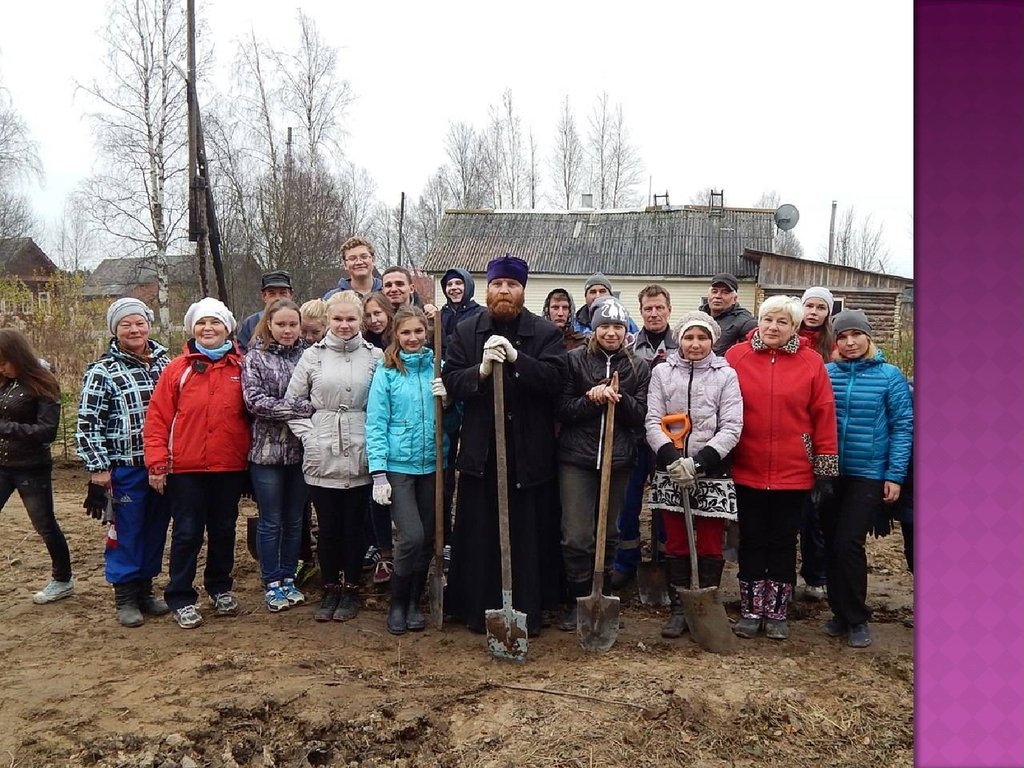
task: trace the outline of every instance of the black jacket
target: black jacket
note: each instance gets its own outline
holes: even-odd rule
[[[595,404],[586,397],[586,392],[598,384],[609,383],[613,372],[619,373],[619,391],[622,397],[616,406],[612,459],[612,468],[631,468],[635,462],[638,437],[643,434],[647,407],[647,397],[650,375],[648,364],[643,360],[620,351],[609,356],[601,350],[590,352],[589,345],[571,351],[568,356],[569,375],[564,384],[558,410],[558,418],[561,424],[558,440],[559,462],[599,471],[602,449],[604,417],[607,406]]]
[[[510,482],[516,488],[528,488],[554,479],[556,475],[555,446],[555,409],[567,372],[566,354],[559,329],[525,309],[509,327],[499,328],[488,311],[459,322],[451,336],[442,377],[450,397],[465,402],[457,469],[482,478],[494,445],[493,375],[481,381],[478,372],[484,343],[491,335],[503,335],[511,341],[519,354],[514,364],[504,364],[507,450]]]
[[[750,330],[756,328],[758,324],[757,320],[750,311],[742,307],[737,303],[714,319],[721,328],[721,335],[719,339],[713,346],[713,350],[718,356],[723,356],[726,350],[745,339]],[[706,301],[699,307],[700,311],[712,314]]]
[[[6,380],[0,387],[0,467],[39,467],[53,465],[49,445],[56,439],[60,413],[60,404],[56,401],[38,397],[16,380]]]

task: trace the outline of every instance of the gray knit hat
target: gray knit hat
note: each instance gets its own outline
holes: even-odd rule
[[[833,331],[836,337],[845,331],[852,330],[858,330],[871,337],[873,334],[870,322],[864,310],[860,309],[845,310],[837,314],[833,319]]]
[[[801,298],[801,304],[804,305],[809,298],[818,298],[824,301],[827,305],[829,314],[832,313],[834,305],[834,298],[832,293],[826,288],[818,286],[814,286],[807,289],[803,294]]]
[[[629,322],[629,315],[624,306],[614,297],[600,297],[591,306],[590,328],[595,329],[604,324],[618,324],[628,328]]]
[[[109,331],[112,336],[116,336],[116,330],[120,321],[126,317],[137,314],[143,316],[151,326],[154,319],[153,311],[141,300],[131,297],[126,297],[114,301],[107,310],[106,318]]]

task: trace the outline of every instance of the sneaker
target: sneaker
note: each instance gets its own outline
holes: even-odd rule
[[[184,629],[189,629],[197,627],[203,623],[203,618],[200,613],[197,605],[187,605],[179,609],[173,610],[173,616],[178,626]]]
[[[835,616],[834,616],[823,625],[823,631],[830,637],[840,637],[848,634],[849,628],[845,621]]]
[[[216,615],[221,616],[233,616],[238,614],[241,609],[237,600],[231,592],[227,591],[213,596],[213,603]]]
[[[299,605],[305,603],[305,597],[302,592],[297,589],[294,580],[289,579],[285,579],[281,585],[281,591],[290,605]]]
[[[364,571],[372,571],[380,560],[380,552],[377,546],[371,544],[364,555],[362,567]]]
[[[827,598],[825,585],[818,586],[806,584],[803,591],[803,596],[805,600],[816,601],[822,601]]]
[[[848,646],[855,648],[864,648],[870,646],[872,641],[867,623],[861,623],[850,627],[848,638]]]
[[[442,554],[443,558],[443,563],[444,571],[447,572],[450,566],[452,549],[450,544],[446,544],[448,545],[444,545]]]
[[[52,579],[44,588],[33,595],[33,602],[40,605],[56,601],[71,596],[74,592],[74,582],[72,578],[67,581],[60,581]]]
[[[373,574],[373,583],[377,585],[386,584],[390,582],[393,571],[393,561],[381,559],[377,561]]]
[[[269,612],[279,612],[288,609],[291,605],[283,590],[282,586],[280,582],[272,582],[267,585],[265,593],[265,603]]]
[[[317,564],[312,560],[300,560],[298,565],[294,582],[299,585],[304,585],[316,576],[319,572]]]

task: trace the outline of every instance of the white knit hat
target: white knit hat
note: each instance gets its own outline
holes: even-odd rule
[[[827,288],[816,286],[807,289],[803,294],[801,300],[801,305],[805,304],[809,298],[818,298],[822,300],[827,304],[829,314],[833,312],[834,300],[833,295]]]
[[[701,327],[708,331],[712,339],[713,344],[717,342],[721,335],[721,329],[718,323],[708,314],[704,312],[695,310],[685,313],[675,327],[674,331],[677,342],[689,327]]]
[[[235,318],[226,305],[219,300],[211,297],[206,297],[191,305],[185,314],[184,323],[186,330],[191,334],[198,320],[204,317],[213,317],[221,321],[227,328],[229,334],[236,328]]]
[[[126,297],[114,301],[107,310],[106,318],[110,335],[116,335],[116,328],[120,321],[126,317],[137,314],[143,316],[148,324],[152,324],[154,317],[153,313],[147,305],[139,299],[131,297]]]

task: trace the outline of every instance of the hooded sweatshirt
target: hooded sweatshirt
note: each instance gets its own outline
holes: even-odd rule
[[[569,315],[564,326],[560,329],[563,333],[563,338],[566,350],[570,351],[586,343],[587,339],[585,335],[576,329],[573,320],[576,313],[575,305],[570,293],[566,289],[556,288],[547,295],[544,302],[542,316],[546,319],[548,319],[551,300],[554,294],[563,294],[568,298],[569,304]]]
[[[474,300],[475,284],[471,274],[467,271],[456,267],[445,272],[441,279],[442,292],[449,279],[457,277],[463,280],[465,288],[462,301],[456,304],[449,300],[440,310],[442,327],[443,345],[447,346],[447,341],[458,323],[467,318],[483,312],[484,308]]]

